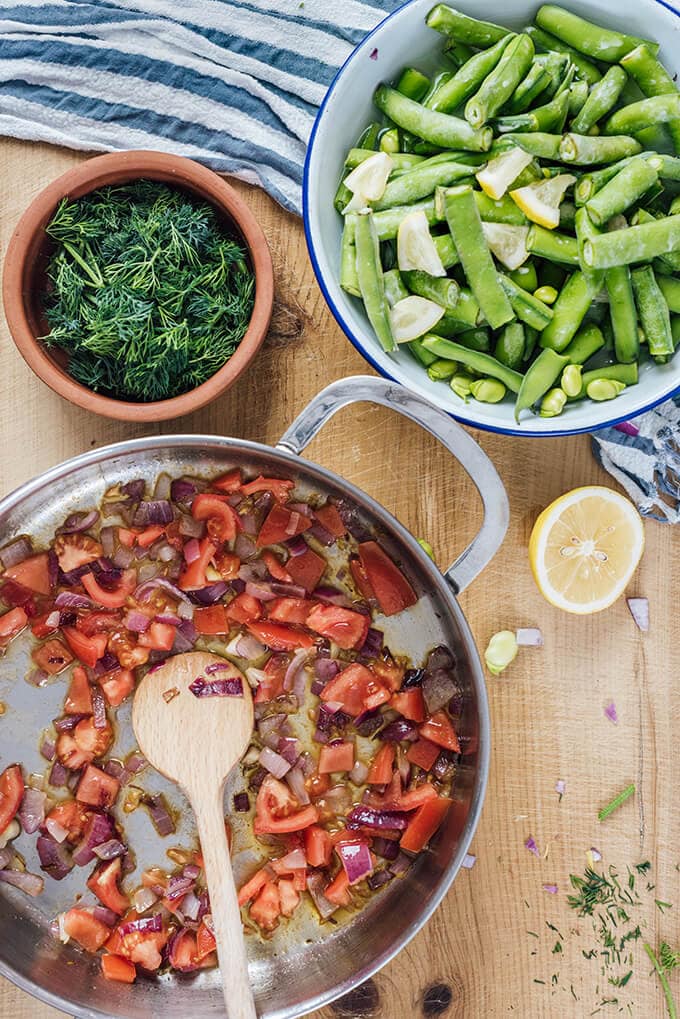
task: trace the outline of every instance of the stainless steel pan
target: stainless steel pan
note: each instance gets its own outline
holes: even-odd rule
[[[508,505],[503,486],[491,462],[470,436],[442,412],[400,387],[378,378],[354,377],[328,386],[305,409],[274,448],[240,439],[189,435],[148,437],[115,444],[71,459],[18,489],[0,502],[0,546],[25,531],[47,542],[65,516],[79,508],[96,505],[110,484],[139,477],[152,480],[161,472],[211,475],[237,465],[251,472],[295,477],[301,491],[314,491],[351,500],[365,526],[375,533],[402,566],[421,597],[415,608],[386,621],[386,641],[393,651],[408,653],[417,664],[432,646],[445,643],[456,651],[466,704],[461,731],[467,749],[458,775],[454,805],[430,852],[421,855],[405,880],[394,880],[351,921],[334,929],[322,928],[308,915],[275,935],[269,943],[249,938],[250,973],[260,1014],[268,1019],[293,1019],[342,996],[390,960],[422,927],[448,890],[462,862],[480,815],[487,780],[490,740],[487,700],[478,652],[456,596],[477,576],[499,548],[507,529]],[[407,530],[372,498],[330,471],[299,456],[326,421],[341,407],[361,400],[382,404],[413,420],[440,439],[475,482],[483,501],[484,519],[477,536],[443,575]],[[125,986],[103,980],[98,959],[55,940],[48,927],[53,916],[70,905],[83,884],[82,872],[58,883],[48,879],[43,896],[31,900],[6,885],[0,886],[0,972],[24,990],[76,1017],[124,1017],[128,1019],[181,1019],[224,1015],[218,971],[204,971],[192,976],[169,976]],[[0,664],[0,697],[8,706],[0,730],[0,766],[21,760],[29,770],[42,771],[44,764],[38,753],[39,731],[58,713],[63,697],[63,682],[37,690],[23,681],[27,666],[26,642],[16,640]],[[154,836],[146,812],[138,811],[123,819],[140,867],[163,862],[168,843],[187,842],[192,824],[188,810],[185,831],[163,841]],[[150,770],[144,775],[147,788],[166,789],[172,803],[182,803],[179,792]],[[26,857],[28,869],[38,872],[34,837],[22,836],[17,845]],[[132,748],[129,717],[120,714],[119,749]]]

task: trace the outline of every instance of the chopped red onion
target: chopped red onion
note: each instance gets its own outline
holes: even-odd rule
[[[177,608],[177,614],[181,619],[190,621],[193,620],[195,609],[194,605],[190,602],[180,602]]]
[[[346,594],[338,589],[327,585],[323,585],[315,589],[312,593],[312,599],[325,603],[352,609],[358,611],[358,606],[350,600]]]
[[[44,826],[46,830],[56,842],[60,844],[66,841],[69,833],[67,829],[62,826],[58,821],[49,817],[45,821]]]
[[[248,812],[250,808],[250,801],[247,792],[240,792],[242,793],[235,794],[233,798],[233,807],[235,812]]]
[[[163,577],[155,577],[139,585],[132,595],[137,602],[145,601],[157,588],[161,587],[179,601],[187,603],[191,603],[189,597],[175,585]]]
[[[52,767],[48,781],[51,786],[58,788],[65,786],[67,782],[68,774],[67,769],[59,761],[55,761]]]
[[[351,535],[359,542],[364,542],[372,539],[373,536],[364,523],[356,506],[344,498],[336,502],[336,507],[343,523]]]
[[[7,848],[2,848],[4,849],[0,849],[0,870],[7,868],[12,860],[14,855],[11,850]]]
[[[618,724],[618,719],[617,710],[614,702],[612,701],[605,706],[604,711],[605,716],[614,724]]]
[[[156,615],[155,620],[160,623],[173,626],[178,626],[183,620],[177,615],[167,612],[165,612],[160,614]]]
[[[340,672],[340,666],[338,662],[329,658],[317,657],[314,666],[315,675],[324,685],[335,677]]]
[[[156,794],[156,795],[148,797],[146,801],[152,821],[159,835],[164,837],[175,832],[175,824],[170,814],[166,805],[162,794]]]
[[[121,545],[115,551],[112,556],[112,561],[116,567],[123,569],[130,567],[135,557],[135,554],[133,550],[125,546]]]
[[[158,898],[152,889],[144,887],[140,887],[134,893],[132,901],[132,905],[136,912],[143,913],[156,903]]]
[[[544,639],[541,630],[537,628],[518,628],[516,631],[516,643],[520,646],[540,647],[544,645]]]
[[[564,794],[565,794],[566,790],[566,782],[561,779],[556,782],[555,789],[561,799]]]
[[[243,530],[242,532],[245,537],[256,536],[258,529],[258,522],[256,514],[251,512],[240,515],[240,520]]]
[[[264,582],[260,582],[246,581],[246,585],[245,589],[246,593],[257,600],[265,602],[270,601],[276,598],[275,594],[272,590],[270,585]]]
[[[649,602],[647,598],[641,597],[635,598],[627,598],[627,604],[629,609],[638,628],[643,632],[649,632],[650,619]]]
[[[173,654],[182,653],[192,649],[197,639],[198,634],[192,622],[188,619],[183,621],[175,628],[175,636],[172,651]]]
[[[257,727],[261,740],[273,750],[277,750],[280,737],[283,735],[283,730],[286,719],[285,713],[276,713],[265,717],[259,720]]]
[[[591,847],[589,851],[591,855],[593,862],[600,862],[602,859],[602,854],[596,847]]]
[[[296,766],[291,769],[285,777],[286,782],[301,806],[307,806],[311,801],[305,783],[305,777],[303,769]]]
[[[201,905],[199,898],[196,895],[194,891],[191,891],[182,899],[181,910],[185,920],[197,921]]]
[[[630,421],[624,421],[616,424],[612,427],[619,431],[630,436],[637,436],[639,433],[639,428]]]
[[[390,865],[389,869],[392,874],[396,876],[400,876],[405,874],[410,869],[412,861],[405,853],[400,852],[396,859]]]
[[[147,485],[143,479],[135,479],[125,483],[121,487],[121,491],[132,501],[138,502],[142,499]]]
[[[253,636],[249,634],[238,634],[229,644],[226,649],[228,653],[244,659],[253,660],[260,658],[265,652],[265,647]]]
[[[190,506],[197,491],[196,486],[190,481],[183,478],[172,480],[170,487],[170,498],[175,502]]]
[[[44,879],[38,876],[26,872],[11,870],[0,870],[0,881],[18,888],[31,897],[35,897],[42,893],[44,886]]]
[[[427,661],[426,670],[429,674],[439,669],[443,669],[447,671],[452,671],[456,666],[455,658],[447,646],[439,645],[430,652]]]
[[[431,671],[427,671],[423,679],[422,686],[423,695],[429,715],[433,714],[445,706],[457,692],[457,687],[448,671],[441,668]]]
[[[85,866],[95,858],[94,848],[116,837],[116,831],[112,816],[107,813],[93,813],[88,820],[83,833],[83,838],[73,852],[73,862],[79,866]]]
[[[116,839],[112,839],[93,848],[97,857],[102,860],[111,860],[124,855],[127,849],[123,843]]]
[[[179,519],[179,531],[182,536],[197,539],[202,537],[204,532],[204,525],[203,521],[197,520],[190,516],[182,514]]]
[[[54,604],[56,608],[88,608],[94,606],[94,602],[89,598],[83,595],[70,592],[62,591],[56,596]]]
[[[151,622],[151,618],[138,610],[132,609],[124,616],[123,624],[129,631],[137,633],[142,633],[147,630]]]
[[[395,742],[399,742],[403,740],[412,741],[417,740],[419,735],[416,723],[408,719],[400,718],[387,725],[379,734],[379,738],[384,741]]]
[[[246,560],[255,555],[257,551],[255,543],[249,535],[256,533],[257,527],[253,517],[254,530],[248,532],[246,525],[247,517],[242,517],[241,521],[244,528],[244,531],[238,533],[235,539],[234,546],[234,553],[242,560]]]
[[[476,862],[476,856],[468,853],[466,853],[461,865],[464,869],[472,869]]]
[[[197,560],[200,556],[200,547],[197,538],[192,538],[186,542],[183,549],[183,553],[186,563],[190,564]]]
[[[346,825],[348,829],[355,830],[365,826],[379,830],[404,831],[408,825],[408,821],[404,813],[376,809],[362,805],[354,807],[347,817]]]
[[[276,778],[281,779],[291,770],[291,764],[279,754],[266,746],[260,751],[259,760],[260,764],[264,767]]]
[[[74,862],[68,849],[65,845],[57,843],[52,837],[38,836],[36,846],[42,869],[48,873],[56,880],[62,880],[73,868]]]
[[[189,685],[189,689],[196,698],[214,697],[235,696],[243,697],[243,687],[241,677],[231,677],[208,681],[199,676]]]
[[[359,651],[360,655],[365,658],[377,658],[383,648],[384,638],[383,632],[374,628],[369,628],[367,634],[365,641]]]
[[[281,736],[278,741],[278,745],[275,749],[291,766],[295,765],[298,759],[299,754],[298,745],[298,740],[294,737]]]
[[[226,594],[229,589],[229,584],[224,581],[219,581],[203,588],[193,589],[190,593],[190,599],[194,602],[201,605],[210,605],[216,603]]]
[[[36,832],[44,822],[45,814],[46,794],[39,790],[28,787],[25,790],[18,813],[18,818],[25,833],[32,834]]]
[[[373,872],[373,864],[369,847],[367,843],[362,842],[358,843],[339,843],[336,847],[336,851],[340,857],[350,885],[356,884],[367,877]]]
[[[339,907],[326,898],[324,894],[324,890],[326,882],[322,873],[318,871],[313,871],[308,873],[307,880],[307,889],[320,915],[323,920],[328,919]]]
[[[296,557],[301,555],[308,551],[309,546],[301,534],[296,536],[290,537],[285,540],[285,544],[289,551],[292,557]]]
[[[111,927],[115,926],[119,918],[115,912],[105,907],[99,905],[94,907],[93,912],[94,918],[106,926]]]
[[[321,544],[326,547],[329,547],[337,541],[336,537],[333,535],[317,520],[307,532],[311,536],[312,536]]]
[[[59,733],[72,731],[79,722],[84,719],[89,717],[89,715],[83,714],[73,714],[54,720],[54,727]]]
[[[397,841],[379,836],[373,836],[372,847],[375,853],[384,859],[391,861],[396,859],[399,854],[399,846]]]
[[[76,533],[85,531],[94,526],[99,519],[100,514],[96,509],[90,511],[74,513],[67,518],[61,526],[57,528],[57,533]]]
[[[394,875],[387,869],[384,868],[368,876],[367,881],[368,887],[373,891],[375,891],[382,887],[393,879]]]
[[[49,762],[53,761],[56,755],[56,745],[54,741],[47,737],[43,739],[40,748],[40,753],[43,758]]]
[[[125,769],[122,763],[115,759],[110,759],[104,764],[103,769],[106,773],[119,780],[123,774]]]
[[[352,782],[357,785],[363,785],[368,777],[368,768],[362,761],[357,760],[349,773],[349,777]]]
[[[542,886],[543,890],[551,894],[557,894],[558,890],[558,886],[555,884],[543,884]]]
[[[170,502],[166,499],[160,499],[140,502],[134,515],[133,522],[133,526],[138,527],[145,527],[156,524],[167,524],[173,521],[173,511]]]
[[[57,609],[48,614],[45,620],[45,625],[49,628],[53,630],[57,629],[59,627],[61,620],[61,612]]]
[[[31,686],[40,687],[45,686],[49,680],[48,674],[43,670],[39,668],[35,668],[25,675],[26,680]]]
[[[305,690],[305,684],[304,667],[311,654],[313,653],[313,648],[301,649],[296,651],[285,673],[283,683],[283,689],[287,691],[293,690],[298,697],[303,698]]]
[[[133,774],[135,774],[147,767],[148,762],[144,756],[140,751],[135,751],[127,757],[125,764],[126,769]]]
[[[93,710],[93,724],[96,729],[106,729],[108,725],[106,709],[106,703],[101,687],[95,686],[91,688],[91,695]]]
[[[174,875],[170,877],[167,887],[166,896],[170,901],[174,902],[180,899],[185,895],[192,891],[195,885],[195,878],[189,877],[183,875]]]
[[[539,851],[536,843],[533,837],[531,836],[526,839],[524,844],[527,849],[537,857],[541,858],[540,857]]]
[[[159,912],[150,917],[143,917],[132,920],[122,924],[119,928],[120,935],[124,937],[134,932],[153,933],[160,933],[162,930],[162,917]]]
[[[296,584],[273,581],[271,584],[271,589],[277,597],[282,597],[304,599],[307,597],[306,589]]]
[[[29,538],[22,536],[2,547],[4,548],[0,549],[0,563],[3,569],[7,569],[20,563],[33,554],[32,544]]]
[[[289,874],[296,870],[304,869],[308,866],[305,854],[301,848],[296,848],[278,860],[271,861],[271,868],[278,875]]]

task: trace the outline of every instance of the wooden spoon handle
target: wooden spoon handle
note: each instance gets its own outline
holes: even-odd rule
[[[196,818],[210,899],[212,916],[226,1009],[228,1019],[256,1019],[256,1011],[248,973],[248,966],[242,929],[242,924],[234,882],[223,814],[223,795],[221,786],[216,799],[214,786],[193,797],[192,804]]]

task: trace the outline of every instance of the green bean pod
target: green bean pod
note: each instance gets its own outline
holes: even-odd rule
[[[535,131],[545,133],[561,133],[564,127],[569,110],[570,100],[570,94],[567,90],[557,94],[551,101],[539,107],[534,107],[530,112],[536,123]]]
[[[519,287],[527,292],[532,293],[538,288],[538,280],[536,266],[534,260],[529,260],[516,270],[508,271],[506,275]]]
[[[545,92],[545,99],[551,99],[560,90],[563,83],[568,76],[568,71],[572,64],[568,54],[552,51],[546,52],[537,52],[534,59],[534,63],[543,67],[550,76],[551,81]],[[542,48],[535,44],[537,50]]]
[[[380,211],[397,206],[410,204],[433,193],[437,187],[450,185],[456,181],[472,175],[472,168],[462,163],[452,162],[440,162],[433,165],[420,165],[406,172],[388,183],[381,198],[372,204],[375,211]]]
[[[460,287],[458,301],[453,311],[447,311],[437,325],[437,329],[440,334],[445,336],[456,335],[465,330],[476,327],[484,319],[477,300],[471,290],[465,287]]]
[[[665,180],[680,181],[680,158],[667,155],[667,154],[656,153],[647,157],[649,162],[657,172],[660,178]]]
[[[593,84],[601,79],[602,75],[596,65],[587,59],[577,50],[543,29],[535,25],[526,26],[524,31],[531,37],[537,50],[557,52],[568,56],[570,60],[576,67],[579,77],[585,79],[589,84]]]
[[[453,239],[450,234],[439,235],[432,238],[441,261],[446,270],[454,265],[458,264],[459,260]]]
[[[563,350],[563,354],[571,364],[583,365],[599,350],[605,346],[605,340],[601,330],[595,324],[588,324],[579,329],[569,345]]]
[[[425,161],[424,157],[413,154],[403,153],[390,153],[393,163],[393,171],[398,170],[402,171],[411,169],[415,166]],[[349,150],[345,160],[344,166],[349,169],[354,169],[368,158],[376,154],[373,150],[360,148],[353,148]],[[447,159],[453,158],[447,152]]]
[[[471,57],[447,82],[443,83],[425,99],[424,105],[433,110],[446,113],[458,107],[474,94],[487,76],[496,66],[513,35],[508,33],[488,50],[483,50]]]
[[[630,270],[628,266],[612,267],[606,272],[605,277],[609,300],[610,315],[614,338],[615,357],[619,363],[631,363],[639,358],[639,341],[637,315],[633,293]]]
[[[553,317],[553,309],[519,286],[509,277],[503,274],[499,274],[500,281],[509,299],[514,314],[524,323],[540,331],[544,329],[551,321]]]
[[[486,222],[499,223],[510,225],[526,225],[528,221],[526,216],[509,195],[505,195],[499,200],[492,199],[483,192],[474,190],[474,198],[481,220]]]
[[[636,156],[630,156],[623,159],[582,175],[574,186],[574,196],[577,207],[584,205],[592,197],[611,179]]]
[[[490,352],[491,346],[490,334],[488,330],[483,328],[475,328],[473,329],[468,329],[456,335],[456,341],[468,349],[486,353]]]
[[[346,292],[356,297],[361,297],[356,262],[355,232],[356,214],[350,213],[345,217],[344,221],[341,244],[340,279],[340,286]]]
[[[590,165],[602,163],[612,163],[629,156],[639,153],[643,148],[635,138],[622,134],[605,136],[578,135],[571,132],[562,136],[559,148],[559,158],[564,162],[574,165]]]
[[[560,157],[560,148],[563,136],[559,134],[553,134],[542,132],[525,132],[523,133],[510,133],[506,134],[491,146],[490,156],[500,153],[513,145],[517,145],[532,156],[556,162]]]
[[[647,98],[623,107],[610,116],[603,126],[604,133],[608,135],[628,135],[635,134],[650,126],[680,119],[680,93],[673,93]]]
[[[424,211],[429,225],[442,222],[444,217],[438,215],[435,209],[435,204],[433,198],[409,205],[401,206],[374,213],[373,217],[379,241],[393,240],[397,236],[400,224],[407,216],[416,211]]]
[[[515,321],[504,326],[497,341],[494,353],[497,360],[508,367],[516,370],[520,369],[524,359],[525,341],[524,327],[522,323]]]
[[[400,300],[407,298],[409,296],[409,292],[402,279],[399,269],[393,269],[383,273],[383,282],[386,301],[391,308]]]
[[[590,269],[585,265],[583,251],[586,241],[600,234],[600,229],[594,225],[585,206],[577,210],[575,218],[575,226],[579,263],[582,270],[589,284],[592,296],[596,295],[601,289],[604,282],[603,271]]]
[[[411,293],[421,296],[438,304],[450,312],[455,312],[459,299],[460,289],[455,280],[444,277],[434,277],[421,270],[410,270],[401,273],[402,279]]]
[[[636,203],[658,180],[658,175],[651,162],[640,156],[629,163],[588,201],[585,207],[591,219],[596,226],[602,227],[614,216],[623,212]]]
[[[544,349],[530,366],[524,376],[519,390],[514,410],[515,421],[519,424],[521,412],[534,406],[553,386],[569,362],[568,358],[557,353],[550,349]]]
[[[668,276],[658,276],[657,283],[664,297],[669,308],[669,311],[676,315],[680,315],[680,279],[676,279]]]
[[[433,364],[438,360],[437,355],[432,353],[424,347],[421,339],[416,339],[404,345],[408,348],[410,352],[414,357],[423,367],[427,368]]]
[[[674,346],[671,329],[669,309],[663,294],[656,280],[654,272],[650,265],[634,269],[631,275],[634,293],[641,324],[647,339],[649,354],[659,363],[664,363],[669,360],[674,351]]]
[[[367,316],[384,350],[389,352],[397,349],[391,330],[385,293],[378,238],[372,213],[357,215],[355,226],[356,265],[359,287]]]
[[[640,38],[604,28],[578,16],[556,5],[546,4],[540,7],[535,17],[536,24],[541,28],[588,57],[609,63],[617,63],[629,52],[642,43],[646,44],[657,54],[659,48],[658,44]]]
[[[440,3],[435,5],[425,18],[427,26],[443,34],[451,36],[458,42],[482,49],[491,46],[508,34],[509,30],[501,26],[472,18],[445,4]]]
[[[677,85],[671,76],[644,43],[628,53],[621,61],[621,65],[636,82],[645,96],[650,97],[677,92]],[[680,120],[670,120],[667,125],[676,153],[680,154]]]
[[[450,62],[453,66],[456,71],[474,55],[474,51],[468,44],[456,42],[454,39],[449,38],[444,48],[444,55]]]
[[[465,118],[473,128],[479,129],[491,119],[509,99],[529,69],[534,55],[534,47],[530,38],[523,34],[513,37],[505,49],[497,65],[485,78],[477,91],[467,102],[465,108]]]
[[[628,79],[626,73],[620,66],[612,66],[601,80],[594,84],[585,102],[580,111],[571,123],[571,131],[580,134],[588,134],[591,128],[614,108]]]
[[[584,245],[583,254],[585,265],[591,268],[605,268],[638,262],[648,262],[660,255],[680,249],[680,214],[659,220],[600,235],[586,241]]]
[[[510,98],[506,105],[509,114],[517,114],[525,112],[532,104],[538,96],[545,91],[552,81],[551,74],[541,63],[534,60],[525,77],[519,84]]]
[[[396,89],[403,95],[416,101],[420,101],[425,95],[430,87],[430,79],[418,70],[412,67],[406,67],[402,72],[396,84]]]
[[[493,133],[490,128],[475,130],[464,119],[427,109],[388,86],[383,84],[378,86],[374,94],[374,101],[377,107],[398,126],[428,142],[443,148],[460,149],[483,152],[490,148],[493,138]]]
[[[472,350],[458,343],[443,338],[434,334],[430,334],[424,338],[423,343],[426,348],[439,357],[448,358],[457,361],[473,371],[483,375],[498,379],[509,389],[513,392],[518,393],[522,384],[523,375],[502,364],[490,355]]]
[[[472,189],[469,185],[461,185],[447,191],[445,201],[446,218],[467,280],[486,319],[492,328],[498,328],[513,318],[512,308],[498,278],[494,263],[484,236]]]
[[[554,230],[549,230],[534,223],[530,228],[526,244],[528,250],[537,256],[568,265],[579,266],[579,256],[577,239]]]
[[[567,280],[552,309],[553,313],[552,320],[543,331],[540,341],[540,345],[545,348],[550,348],[558,352],[563,351],[574,337],[591,303],[592,297],[588,281],[582,271],[576,271]]]

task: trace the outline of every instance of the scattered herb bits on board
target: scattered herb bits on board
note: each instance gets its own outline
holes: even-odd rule
[[[46,269],[47,281],[43,303],[49,331],[42,339],[49,348],[57,346],[69,353],[68,371],[76,381],[108,397],[135,402],[149,402],[173,398],[202,384],[219,370],[236,350],[247,329],[254,303],[254,278],[242,242],[229,234],[210,204],[159,182],[141,179],[124,185],[103,187],[75,200],[62,199],[45,231],[55,244]]]

